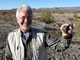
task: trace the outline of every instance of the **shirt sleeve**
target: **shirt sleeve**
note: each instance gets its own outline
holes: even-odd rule
[[[5,53],[5,60],[13,60],[12,57],[10,49],[8,42],[6,42],[6,46]]]
[[[60,52],[65,50],[69,47],[72,37],[71,35],[71,37],[66,39],[63,37],[59,38],[61,39],[57,39],[55,38],[50,36],[50,34],[46,33],[45,37],[46,43],[46,44],[47,47],[51,47],[53,50],[58,51]]]

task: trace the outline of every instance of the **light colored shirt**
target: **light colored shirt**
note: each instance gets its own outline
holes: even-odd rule
[[[27,40],[30,34],[31,33],[27,33],[25,34],[23,33],[24,38],[26,38],[26,40]]]

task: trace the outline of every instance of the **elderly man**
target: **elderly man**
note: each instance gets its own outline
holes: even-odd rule
[[[26,5],[21,5],[17,10],[16,14],[16,18],[18,25],[19,23],[20,28],[13,31],[9,33],[6,45],[5,56],[5,60],[48,60],[47,51],[46,47],[50,47],[54,50],[58,51],[62,51],[66,50],[69,46],[70,43],[69,43],[72,37],[72,33],[71,35],[74,25],[75,24],[63,24],[60,29],[61,29],[62,33],[62,37],[59,39],[55,39],[57,38],[52,37],[46,32],[42,30],[34,28],[31,27],[33,15],[32,8],[31,10],[30,6]],[[66,34],[63,30],[64,27],[68,26],[69,26],[69,28]]]

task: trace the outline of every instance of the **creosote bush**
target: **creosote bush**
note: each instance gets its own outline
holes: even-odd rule
[[[9,21],[16,20],[15,15],[16,12],[14,11],[3,11],[1,12],[0,13],[0,19],[3,20]]]
[[[57,13],[61,14],[65,14],[64,13],[63,11],[57,11]]]
[[[75,19],[71,17],[68,18],[69,21],[73,21]]]
[[[78,20],[76,20],[76,36],[80,38],[80,19]]]
[[[7,12],[4,11],[0,14],[4,15],[8,13]]]
[[[73,15],[74,18],[78,18],[78,15],[76,14]]]
[[[55,18],[54,20],[54,15],[53,17],[51,11],[43,11],[41,17],[41,21],[49,24],[50,23],[54,22]]]

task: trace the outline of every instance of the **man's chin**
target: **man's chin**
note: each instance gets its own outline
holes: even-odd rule
[[[27,30],[31,28],[31,26],[26,27],[22,26],[20,26],[22,29]]]

